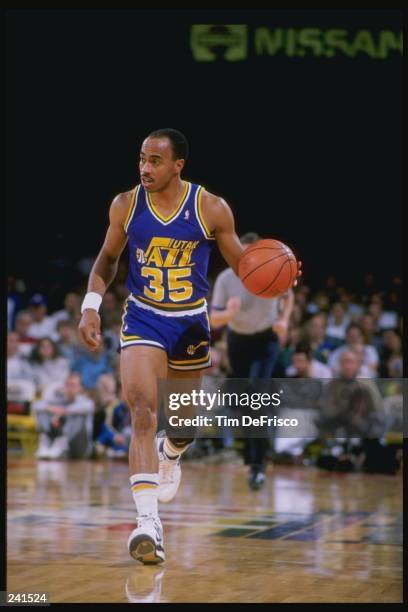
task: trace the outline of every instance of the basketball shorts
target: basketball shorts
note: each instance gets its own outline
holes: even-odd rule
[[[181,316],[170,316],[159,314],[151,309],[144,309],[130,297],[126,300],[123,314],[120,341],[120,350],[130,346],[146,345],[160,348],[166,351],[168,359],[168,367],[174,370],[197,370],[211,367],[210,344],[210,326],[207,311]]]

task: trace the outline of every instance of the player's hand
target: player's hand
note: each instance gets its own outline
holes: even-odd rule
[[[86,309],[83,313],[79,325],[79,333],[82,341],[90,351],[95,351],[100,347],[101,341],[101,322],[100,317],[96,310],[92,309]]]
[[[238,297],[234,296],[229,299],[227,303],[227,310],[231,316],[234,316],[240,310],[241,306],[241,299]]]
[[[298,283],[298,279],[301,277],[302,273],[302,269],[301,271],[302,266],[302,262],[300,261],[298,261],[297,264],[298,264],[298,268],[297,277],[293,284],[293,288],[294,286],[295,288]]]
[[[283,345],[286,343],[288,335],[288,323],[289,322],[284,319],[278,319],[273,323],[272,328],[274,330],[278,337],[280,344]]]

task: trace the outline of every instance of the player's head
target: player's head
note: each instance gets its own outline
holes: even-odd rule
[[[140,153],[140,159],[139,166],[141,181],[145,189],[150,192],[160,191],[167,187],[171,180],[179,176],[184,166],[188,156],[188,144],[187,140],[183,134],[177,130],[170,128],[163,128],[150,133],[143,142]]]

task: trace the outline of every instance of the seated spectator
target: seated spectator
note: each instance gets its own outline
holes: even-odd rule
[[[100,310],[102,328],[110,328],[117,322],[118,314],[120,311],[119,303],[115,294],[113,291],[107,291],[104,295]]]
[[[54,323],[57,327],[58,322],[64,320],[70,321],[73,325],[77,325],[81,317],[80,309],[81,307],[81,298],[76,292],[70,292],[65,295],[64,301],[64,309],[55,312],[52,316]]]
[[[364,343],[356,343],[350,350],[353,352],[357,359],[357,364],[358,362],[359,367],[357,375],[358,378],[376,378],[376,372],[368,367],[364,362],[365,356],[365,347]]]
[[[326,316],[324,313],[320,313],[313,316],[306,324],[306,330],[305,339],[309,342],[312,349],[314,358],[326,365],[331,352],[337,348],[341,343],[340,339],[328,338],[326,334]]]
[[[28,356],[31,355],[32,350],[37,341],[37,339],[29,335],[29,330],[30,326],[33,321],[31,314],[27,311],[23,310],[18,313],[15,322],[15,330],[18,335],[19,341],[19,353],[24,356]]]
[[[329,298],[326,291],[318,291],[313,297],[311,302],[307,306],[305,311],[309,314],[316,314],[320,312],[328,313],[330,307],[330,303]]]
[[[301,342],[296,345],[292,358],[292,364],[287,368],[285,373],[287,377],[308,378],[332,378],[332,373],[329,367],[315,359],[313,357],[311,346],[306,342]]]
[[[88,390],[94,390],[98,379],[101,374],[112,373],[113,369],[109,361],[109,359],[104,346],[103,345],[94,351],[84,350],[80,356],[75,360],[72,366],[72,370],[80,374],[83,386]]]
[[[389,330],[384,330],[382,336],[383,345],[380,351],[380,359],[379,376],[383,378],[394,377],[403,377],[402,366],[402,345],[401,338],[395,330]]]
[[[40,294],[34,294],[29,301],[29,310],[33,320],[28,330],[28,335],[37,339],[48,337],[52,338],[55,332],[55,321],[49,316],[47,316],[47,305],[44,296]]]
[[[336,437],[380,437],[384,434],[385,420],[382,398],[374,381],[357,379],[360,366],[357,355],[351,350],[345,348],[339,358],[339,367],[338,378],[331,380],[325,388],[321,406],[321,415],[319,419],[318,426],[324,434]]]
[[[383,306],[383,302],[382,298],[380,294],[375,294],[372,298],[371,302],[368,307],[368,312],[374,317],[376,328],[376,330],[380,332],[386,329],[394,329],[398,327],[398,313],[395,311],[384,311]]]
[[[22,308],[22,295],[25,291],[25,285],[23,281],[19,280],[12,276],[8,276],[7,283],[8,287],[7,294],[7,330],[13,330],[15,326],[15,320],[18,313]]]
[[[7,380],[26,380],[33,381],[33,374],[31,366],[27,359],[19,354],[19,338],[17,332],[9,332],[7,336]]]
[[[120,346],[120,336],[122,323],[121,318],[112,319],[111,325],[107,328],[102,327],[102,334],[106,352],[109,360],[112,365],[118,360],[119,356],[118,350]]]
[[[299,326],[295,326],[291,324],[291,325],[288,331],[288,339],[284,346],[280,349],[273,373],[273,376],[278,377],[284,377],[286,369],[291,365],[292,356],[296,345],[300,342],[301,338],[301,329]]]
[[[345,308],[341,302],[336,302],[332,307],[330,313],[328,317],[327,324],[326,335],[330,338],[344,340],[346,332],[347,327],[350,322],[350,317],[346,313]]]
[[[54,389],[49,396],[45,395],[43,399],[33,403],[32,408],[37,418],[39,435],[39,446],[36,457],[42,459],[85,458],[90,456],[92,449],[92,427],[94,404],[92,400],[83,393],[80,378],[77,374],[70,373],[59,389]]]
[[[61,319],[57,324],[56,332],[58,336],[57,347],[62,356],[69,360],[71,367],[74,362],[83,352],[83,348],[78,339],[77,328],[69,319]]]
[[[372,376],[377,375],[377,370],[379,362],[378,354],[376,350],[372,345],[364,344],[364,339],[363,334],[359,325],[355,323],[351,323],[347,328],[345,345],[339,347],[329,356],[328,364],[335,376],[337,376],[339,372],[339,363],[340,357],[344,351],[356,349],[358,351],[360,346],[363,345],[364,350],[363,361],[363,365],[367,366]]]
[[[360,326],[363,333],[365,343],[373,345],[378,352],[381,348],[382,344],[382,339],[380,334],[376,330],[376,326],[374,318],[371,314],[367,312],[361,316],[357,322],[358,322]]]
[[[122,403],[118,398],[116,394],[116,382],[114,376],[110,374],[103,374],[98,379],[96,387],[96,409],[94,421],[94,435],[96,452],[98,456],[119,457],[127,457],[129,440],[122,434],[121,417],[114,413],[118,408],[122,411]]]
[[[346,316],[347,316],[350,322],[356,318],[362,315],[364,311],[364,306],[360,304],[356,303],[356,295],[347,291],[345,288],[338,288],[337,293],[337,301],[341,303],[344,308]]]
[[[61,356],[54,341],[49,338],[42,338],[34,348],[30,358],[33,373],[34,381],[40,391],[44,390],[45,387],[51,383],[64,381],[68,375],[70,370],[69,360]]]

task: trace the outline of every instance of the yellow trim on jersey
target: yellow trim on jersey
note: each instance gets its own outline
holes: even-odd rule
[[[183,364],[190,364],[199,363],[203,362],[208,361],[210,355],[210,351],[208,351],[207,355],[204,357],[196,359],[190,360],[172,360],[168,359],[168,363],[178,365]]]
[[[175,210],[167,217],[164,217],[156,208],[151,197],[150,193],[146,192],[147,196],[148,203],[151,208],[153,213],[161,220],[164,222],[168,222],[177,215],[185,201],[188,192],[189,184],[187,181],[184,181],[185,185],[184,191],[182,195],[179,203]]]
[[[137,299],[157,307],[172,308],[181,308],[185,307],[187,311],[190,307],[204,304],[206,298],[202,298],[196,301],[192,302],[188,302],[184,304],[170,303],[166,303],[154,301],[138,295],[134,297]]]
[[[206,237],[210,239],[214,239],[215,238],[213,234],[209,231],[208,227],[205,222],[201,209],[202,199],[202,194],[204,190],[204,189],[201,185],[198,192],[197,207],[197,211],[199,218],[200,221],[205,231],[206,235]]]
[[[134,187],[131,198],[131,202],[124,225],[124,229],[126,233],[127,232],[128,226],[133,215],[137,200],[137,195],[140,185],[138,185]]]

